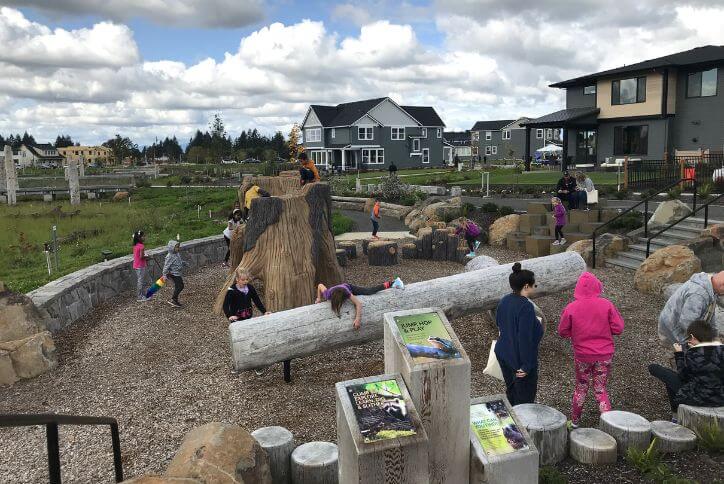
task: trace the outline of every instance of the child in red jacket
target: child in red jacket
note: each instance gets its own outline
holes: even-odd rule
[[[571,420],[571,427],[576,428],[580,419],[584,403],[591,380],[593,380],[593,389],[601,414],[612,409],[606,387],[607,380],[611,367],[614,350],[613,335],[622,334],[624,327],[624,320],[612,302],[600,296],[603,290],[603,285],[592,273],[584,272],[579,279],[574,292],[575,301],[567,305],[562,314],[558,328],[558,332],[561,337],[571,339],[573,347],[576,383],[572,401]]]

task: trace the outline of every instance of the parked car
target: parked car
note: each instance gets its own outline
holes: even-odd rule
[[[223,160],[222,159],[221,164],[237,164],[237,161],[233,160]]]
[[[243,159],[241,163],[262,163],[262,161],[258,159],[254,158],[248,158],[244,160]]]

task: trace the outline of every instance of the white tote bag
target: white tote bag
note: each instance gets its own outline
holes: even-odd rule
[[[598,190],[593,189],[589,192],[587,192],[587,204],[594,204],[598,203]]]
[[[504,380],[500,366],[494,351],[497,340],[493,340],[491,343],[490,351],[486,368],[483,371],[484,374],[491,376],[504,382]]]

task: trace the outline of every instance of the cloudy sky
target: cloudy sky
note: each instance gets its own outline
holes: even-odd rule
[[[253,126],[269,134],[278,129],[287,133],[292,123],[302,119],[309,103],[335,103],[387,95],[404,104],[434,105],[450,129],[467,129],[477,120],[541,115],[563,107],[562,92],[547,87],[551,82],[707,44],[724,45],[724,0],[637,0],[610,9],[593,0],[373,0],[360,2],[261,0],[0,0],[0,134],[29,131],[40,141],[52,140],[61,132],[87,144],[98,143],[119,132],[144,145],[157,137],[176,135],[184,143],[196,128],[205,128],[212,113],[221,112],[232,135]]]

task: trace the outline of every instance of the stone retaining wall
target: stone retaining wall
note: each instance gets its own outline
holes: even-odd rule
[[[136,288],[136,276],[132,266],[132,254],[90,266],[59,278],[27,294],[37,307],[47,313],[48,330],[55,333],[70,325],[98,305],[118,295]],[[181,253],[184,261],[188,264],[184,269],[187,274],[210,264],[222,262],[227,248],[222,235],[215,235],[209,237],[182,242]],[[145,251],[149,258],[145,284],[149,285],[160,276],[167,251],[166,246]]]

